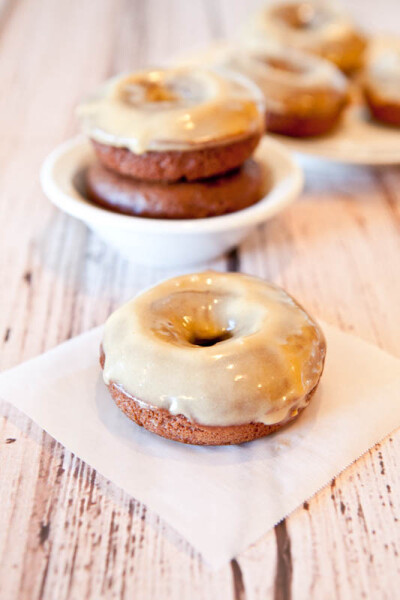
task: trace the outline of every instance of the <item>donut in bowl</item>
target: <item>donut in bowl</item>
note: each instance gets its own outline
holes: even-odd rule
[[[120,175],[106,168],[99,163],[91,165],[86,172],[86,190],[88,198],[94,203],[114,212],[148,218],[167,219],[194,219],[218,216],[241,210],[258,202],[265,194],[269,184],[269,176],[267,170],[256,160],[248,159],[242,166],[228,173],[199,181],[161,182],[142,181]]]
[[[250,21],[246,30],[246,39],[255,39],[274,40],[294,48],[317,55],[333,63],[341,70],[347,74],[351,74],[362,66],[367,43],[364,35],[357,30],[349,16],[337,4],[316,0],[294,1],[275,2],[264,8]]]
[[[144,292],[112,314],[106,322],[100,356],[104,381],[118,407],[136,423],[161,436],[184,443],[206,445],[238,444],[268,435],[294,420],[308,404],[317,387],[323,370],[326,348],[325,340],[321,329],[296,301],[281,289],[260,279],[235,273],[204,272],[170,279]]]
[[[260,42],[249,47],[236,48],[228,47],[216,49],[215,53],[208,56],[209,61],[242,73],[256,83],[264,95],[266,110],[266,127],[268,131],[294,137],[302,137],[323,135],[336,126],[347,104],[349,96],[349,85],[345,76],[331,63],[318,57],[285,47],[281,44],[268,42]]]
[[[377,120],[390,125],[400,126],[400,41],[397,44],[389,45],[371,52],[367,62],[364,74],[364,82],[363,86],[365,99],[372,115]]]
[[[104,166],[120,174],[146,181],[161,181],[198,180],[225,173],[242,165],[250,156],[257,145],[263,132],[264,121],[262,96],[254,84],[238,74],[182,67],[171,69],[150,70],[114,78],[108,82],[91,98],[81,104],[77,111],[84,132],[92,140],[96,154]]]

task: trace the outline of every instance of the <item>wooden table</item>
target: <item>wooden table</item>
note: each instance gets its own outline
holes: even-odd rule
[[[154,514],[97,474],[10,406],[2,403],[0,427],[0,596],[2,600],[131,598],[264,600],[273,599],[399,598],[400,572],[400,473],[400,434],[390,435],[252,547],[216,573],[209,570],[194,550]],[[1,47],[0,144],[1,293],[0,314],[1,369],[10,367],[102,322],[112,310],[145,286],[175,273],[128,264],[79,223],[53,208],[40,190],[38,174],[43,158],[54,146],[77,132],[73,110],[80,97],[113,73],[148,64],[237,29],[247,11],[258,2],[129,0],[2,0],[0,18]],[[210,265],[217,269],[238,268],[244,272],[258,274],[284,286],[316,315],[375,344],[400,357],[400,173],[398,168],[369,168],[320,164],[306,171],[307,183],[301,200],[255,233],[237,252]]]

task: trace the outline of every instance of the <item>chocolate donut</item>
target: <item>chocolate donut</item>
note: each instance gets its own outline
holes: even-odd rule
[[[194,423],[181,414],[172,416],[166,409],[146,406],[142,401],[127,394],[116,384],[110,383],[108,388],[113,399],[120,410],[135,423],[160,436],[184,443],[198,445],[228,445],[245,443],[272,434],[282,428],[282,423],[267,425],[261,423],[250,423],[246,425],[210,426]],[[316,388],[310,392],[305,400],[305,406],[286,420],[285,425],[293,421],[304,409],[311,399]],[[101,347],[100,356],[100,365],[104,369],[105,356]]]
[[[252,153],[260,139],[264,125],[263,102],[262,95],[254,84],[238,74],[201,69],[190,69],[183,68],[141,72],[109,81],[96,96],[77,107],[84,132],[92,139],[98,158],[106,167],[123,175],[150,181],[161,181],[196,180],[222,174],[240,166]]]
[[[227,174],[199,181],[174,183],[148,182],[122,176],[107,169],[100,164],[93,164],[86,172],[86,185],[88,197],[97,204],[115,212],[144,217],[170,219],[192,219],[216,216],[240,210],[257,202],[265,193],[267,182],[267,175],[256,161],[249,159],[238,169]]]
[[[324,134],[333,128],[338,122],[348,101],[349,86],[346,78],[335,66],[324,59],[285,47],[281,44],[268,42],[260,42],[249,47],[235,48],[223,47],[215,51],[214,56],[208,53],[208,61],[213,64],[225,66],[246,76],[258,85],[264,96],[266,108],[266,127],[268,131],[296,137],[314,136]]]
[[[370,111],[375,119],[389,125],[400,126],[400,42],[395,45],[376,49],[376,51],[371,53],[368,59],[364,75],[364,95]]]
[[[313,319],[283,290],[260,279],[235,273],[206,272],[173,278],[144,292],[112,314],[106,323],[100,357],[104,380],[115,402],[127,416],[149,430],[169,439],[192,444],[237,444],[264,436],[289,423],[307,406],[319,382],[323,370],[326,348],[323,333]]]
[[[362,66],[366,47],[366,40],[363,34],[356,29],[350,18],[336,3],[308,1],[290,1],[284,2],[275,2],[266,7],[251,20],[247,29],[247,37],[253,40],[257,39],[280,42],[286,46],[317,55],[333,63],[341,70],[347,74],[354,72]]]

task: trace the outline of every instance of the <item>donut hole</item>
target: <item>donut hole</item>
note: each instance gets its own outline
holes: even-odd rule
[[[255,308],[245,307],[238,297],[232,295],[215,292],[186,291],[174,293],[153,303],[147,317],[151,320],[150,328],[157,337],[165,342],[180,346],[203,348],[211,347],[239,337],[250,335],[256,331],[260,318],[259,311]]]
[[[184,74],[176,75],[169,79],[160,75],[158,72],[149,72],[146,76],[128,78],[121,83],[119,90],[119,94],[120,100],[130,106],[150,111],[163,109],[167,110],[181,106],[192,106],[202,101],[205,96],[204,82],[193,74],[189,76]]]
[[[326,21],[326,16],[322,8],[314,6],[310,2],[287,3],[276,7],[273,12],[275,17],[290,27],[296,29],[312,29],[317,27]]]
[[[234,335],[232,330],[226,330],[215,336],[209,337],[194,336],[191,341],[191,344],[195,346],[206,347],[210,347],[215,345],[221,342],[231,339]]]
[[[160,103],[175,104],[179,99],[175,92],[167,86],[156,81],[151,81],[147,79],[142,79],[126,83],[121,92],[122,101],[132,106],[153,105],[159,105]]]
[[[302,74],[306,73],[308,69],[303,64],[303,66],[299,64],[280,57],[275,57],[257,56],[256,59],[261,62],[274,69],[285,72],[295,74]]]

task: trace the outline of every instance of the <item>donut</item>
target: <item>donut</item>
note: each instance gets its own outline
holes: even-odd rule
[[[144,217],[168,219],[192,219],[216,216],[240,210],[257,202],[266,192],[268,177],[259,163],[250,158],[239,168],[226,174],[198,181],[173,183],[143,181],[120,175],[107,169],[98,163],[89,167],[86,173],[86,189],[88,197],[95,203],[114,212]]]
[[[268,131],[294,137],[301,137],[321,135],[331,130],[339,121],[349,97],[349,85],[345,76],[331,63],[323,59],[293,49],[289,49],[278,43],[262,42],[249,48],[221,48],[207,57],[209,61],[244,74],[258,85],[264,96],[266,108],[266,127]]]
[[[92,140],[96,154],[104,166],[123,175],[148,181],[160,181],[197,180],[225,173],[238,167],[252,154],[260,139],[264,127],[263,102],[262,95],[254,84],[238,74],[201,69],[182,68],[150,70],[115,78],[105,84],[95,96],[80,105],[77,110],[84,132]]]
[[[210,271],[172,278],[144,292],[114,312],[106,322],[100,354],[103,378],[117,406],[133,421],[158,435],[184,443],[204,445],[239,444],[267,435],[288,424],[305,409],[317,387],[323,370],[326,348],[322,330],[297,302],[282,289],[261,279],[237,273],[220,273]]]
[[[284,2],[276,2],[266,7],[249,22],[245,35],[249,40],[260,39],[275,40],[290,47],[317,55],[333,63],[341,70],[347,74],[351,74],[362,66],[366,43],[366,39],[360,32],[356,30],[350,18],[340,7],[334,3],[308,0],[310,1]]]
[[[367,63],[364,75],[364,93],[367,104],[372,115],[377,120],[387,124],[400,126],[400,41],[397,46],[382,48],[371,53]]]

